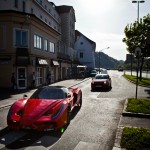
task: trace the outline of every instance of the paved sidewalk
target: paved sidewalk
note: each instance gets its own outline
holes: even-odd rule
[[[127,102],[127,101],[126,99],[124,106],[124,110],[123,108],[122,114],[120,118],[120,120],[118,126],[117,133],[116,131],[116,136],[114,144],[113,150],[126,150],[120,147],[121,138],[123,130],[124,127],[128,127],[139,128],[143,127],[144,128],[149,128],[150,130],[150,114],[147,114],[146,116],[146,114],[126,112]]]
[[[0,109],[5,107],[10,106],[17,100],[23,97],[24,93],[25,94],[29,97],[33,94],[32,93],[37,89],[25,90],[12,91],[8,89],[2,89],[0,93]],[[61,86],[70,87],[75,86],[85,81],[90,79],[91,78],[87,78],[83,79],[73,79],[65,80],[57,82],[50,84],[50,86],[54,86],[53,85],[55,86],[57,85]]]

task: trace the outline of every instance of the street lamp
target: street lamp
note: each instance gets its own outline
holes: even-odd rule
[[[138,4],[137,15],[137,20],[139,24],[139,5],[140,3],[144,3],[146,1],[142,0],[132,0],[132,3],[137,3]],[[131,77],[132,75],[132,67],[133,59],[133,55],[131,51]]]
[[[99,51],[99,74],[100,72],[100,52],[101,52],[106,49],[109,49],[111,47],[107,47]]]
[[[140,3],[144,3],[146,1],[142,0],[133,0],[132,3],[137,3],[138,4],[137,15],[137,20],[139,23],[139,5]]]

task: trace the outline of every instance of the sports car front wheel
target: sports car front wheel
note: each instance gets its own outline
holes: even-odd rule
[[[71,112],[72,111],[68,110],[67,115],[67,125],[71,124],[70,123],[71,117]]]

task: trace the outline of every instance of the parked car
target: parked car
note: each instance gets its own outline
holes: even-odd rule
[[[70,123],[70,119],[71,113],[74,107],[77,106],[81,107],[82,103],[82,93],[81,89],[77,88],[68,88],[60,86],[49,86],[45,87],[42,87],[35,91],[31,97],[29,98],[25,97],[15,102],[11,107],[8,113],[7,120],[8,127],[11,129],[34,129],[39,131],[58,130],[67,125]]]
[[[98,73],[97,72],[96,70],[91,70],[90,73],[90,77],[96,77],[94,76]]]
[[[110,89],[111,87],[111,79],[109,75],[107,74],[98,74],[92,79],[91,84],[91,91],[95,90],[97,88],[106,89]]]

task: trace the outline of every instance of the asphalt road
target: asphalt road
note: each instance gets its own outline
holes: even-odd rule
[[[57,132],[45,132],[39,133],[31,131],[24,131],[24,130],[16,132],[7,130],[6,118],[9,107],[6,107],[0,110],[0,149],[13,149],[30,150],[34,149],[45,150],[49,149],[52,150],[106,150],[112,150],[114,143],[117,129],[118,125],[124,105],[125,99],[129,97],[135,97],[135,85],[131,83],[122,77],[123,72],[113,71],[108,71],[112,79],[112,89],[109,91],[99,91],[91,92],[90,85],[91,79],[85,81],[74,86],[81,88],[83,93],[83,103],[81,109],[75,109],[72,114],[72,119],[70,124],[66,130],[61,134]],[[138,97],[149,97],[148,89],[144,87],[138,87]],[[59,85],[59,82],[55,84]]]

